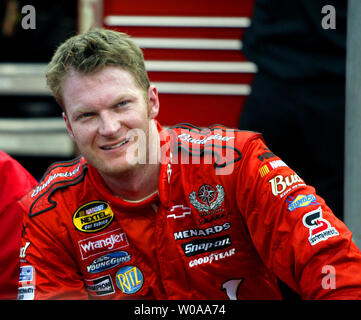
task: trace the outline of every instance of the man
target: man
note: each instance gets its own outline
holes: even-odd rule
[[[63,116],[70,135],[77,145],[82,156],[72,161],[51,166],[38,186],[23,199],[22,205],[27,214],[22,242],[21,268],[19,286],[19,299],[282,299],[277,283],[278,277],[305,299],[361,299],[361,253],[352,241],[352,235],[344,224],[335,217],[322,199],[290,168],[267,148],[260,134],[230,129],[217,125],[204,130],[185,124],[164,130],[155,119],[159,111],[159,102],[156,88],[149,83],[142,53],[128,36],[114,31],[96,29],[71,38],[58,48],[47,70],[47,81],[55,97],[64,110]]]
[[[20,249],[21,233],[23,222],[23,211],[19,205],[18,202],[28,191],[38,183],[27,170],[17,161],[4,152],[0,151],[0,241],[0,299],[13,300],[17,298],[17,286],[19,274],[19,253]]]

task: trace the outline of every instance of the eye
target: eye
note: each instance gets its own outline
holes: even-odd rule
[[[93,112],[86,112],[79,114],[76,118],[76,120],[84,120],[89,118],[95,115],[95,113]]]
[[[129,104],[130,102],[130,100],[123,100],[119,102],[116,106],[117,107],[123,107]]]

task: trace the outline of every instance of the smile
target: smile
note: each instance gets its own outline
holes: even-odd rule
[[[126,139],[121,142],[113,145],[103,146],[102,145],[101,149],[106,150],[110,150],[121,147],[122,146],[130,141],[130,139]]]

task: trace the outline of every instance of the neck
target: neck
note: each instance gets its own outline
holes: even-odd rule
[[[105,183],[114,195],[130,201],[139,201],[146,198],[158,191],[158,183],[160,171],[160,164],[145,164],[143,165],[139,165],[136,169],[129,172],[125,172],[115,177],[113,176],[108,176],[100,173]]]

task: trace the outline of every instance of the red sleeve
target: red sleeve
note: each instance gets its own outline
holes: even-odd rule
[[[22,238],[22,246],[20,256],[20,267],[21,265],[18,293],[18,300],[71,299],[88,299],[88,295],[78,266],[74,258],[73,247],[68,228],[62,217],[66,208],[62,208],[62,204],[58,203],[54,209],[32,216],[27,215],[25,219],[25,226]]]
[[[237,203],[241,213],[246,221],[252,240],[264,264],[270,269],[284,282],[296,291],[305,299],[361,299],[361,253],[352,240],[352,234],[345,225],[335,216],[322,198],[317,195],[315,189],[310,186],[280,159],[269,150],[261,139],[256,139],[247,146],[247,150],[243,150],[243,159],[239,173],[237,190],[243,190],[238,193]]]
[[[26,169],[22,167],[19,163],[4,152],[0,151],[0,242],[1,246],[0,253],[0,299],[16,299],[17,293],[17,286],[19,271],[19,260],[20,240],[21,230],[23,222],[23,213],[17,201],[22,197],[32,188],[36,185],[36,181]]]
[[[18,294],[18,300],[45,299],[89,299],[82,276],[76,261],[72,236],[74,229],[72,217],[66,213],[73,212],[69,207],[78,200],[78,192],[64,187],[69,181],[73,184],[83,179],[82,159],[78,158],[64,164],[56,163],[48,169],[39,185],[24,197],[20,203],[25,213],[24,228],[22,233],[20,257],[20,272]]]

